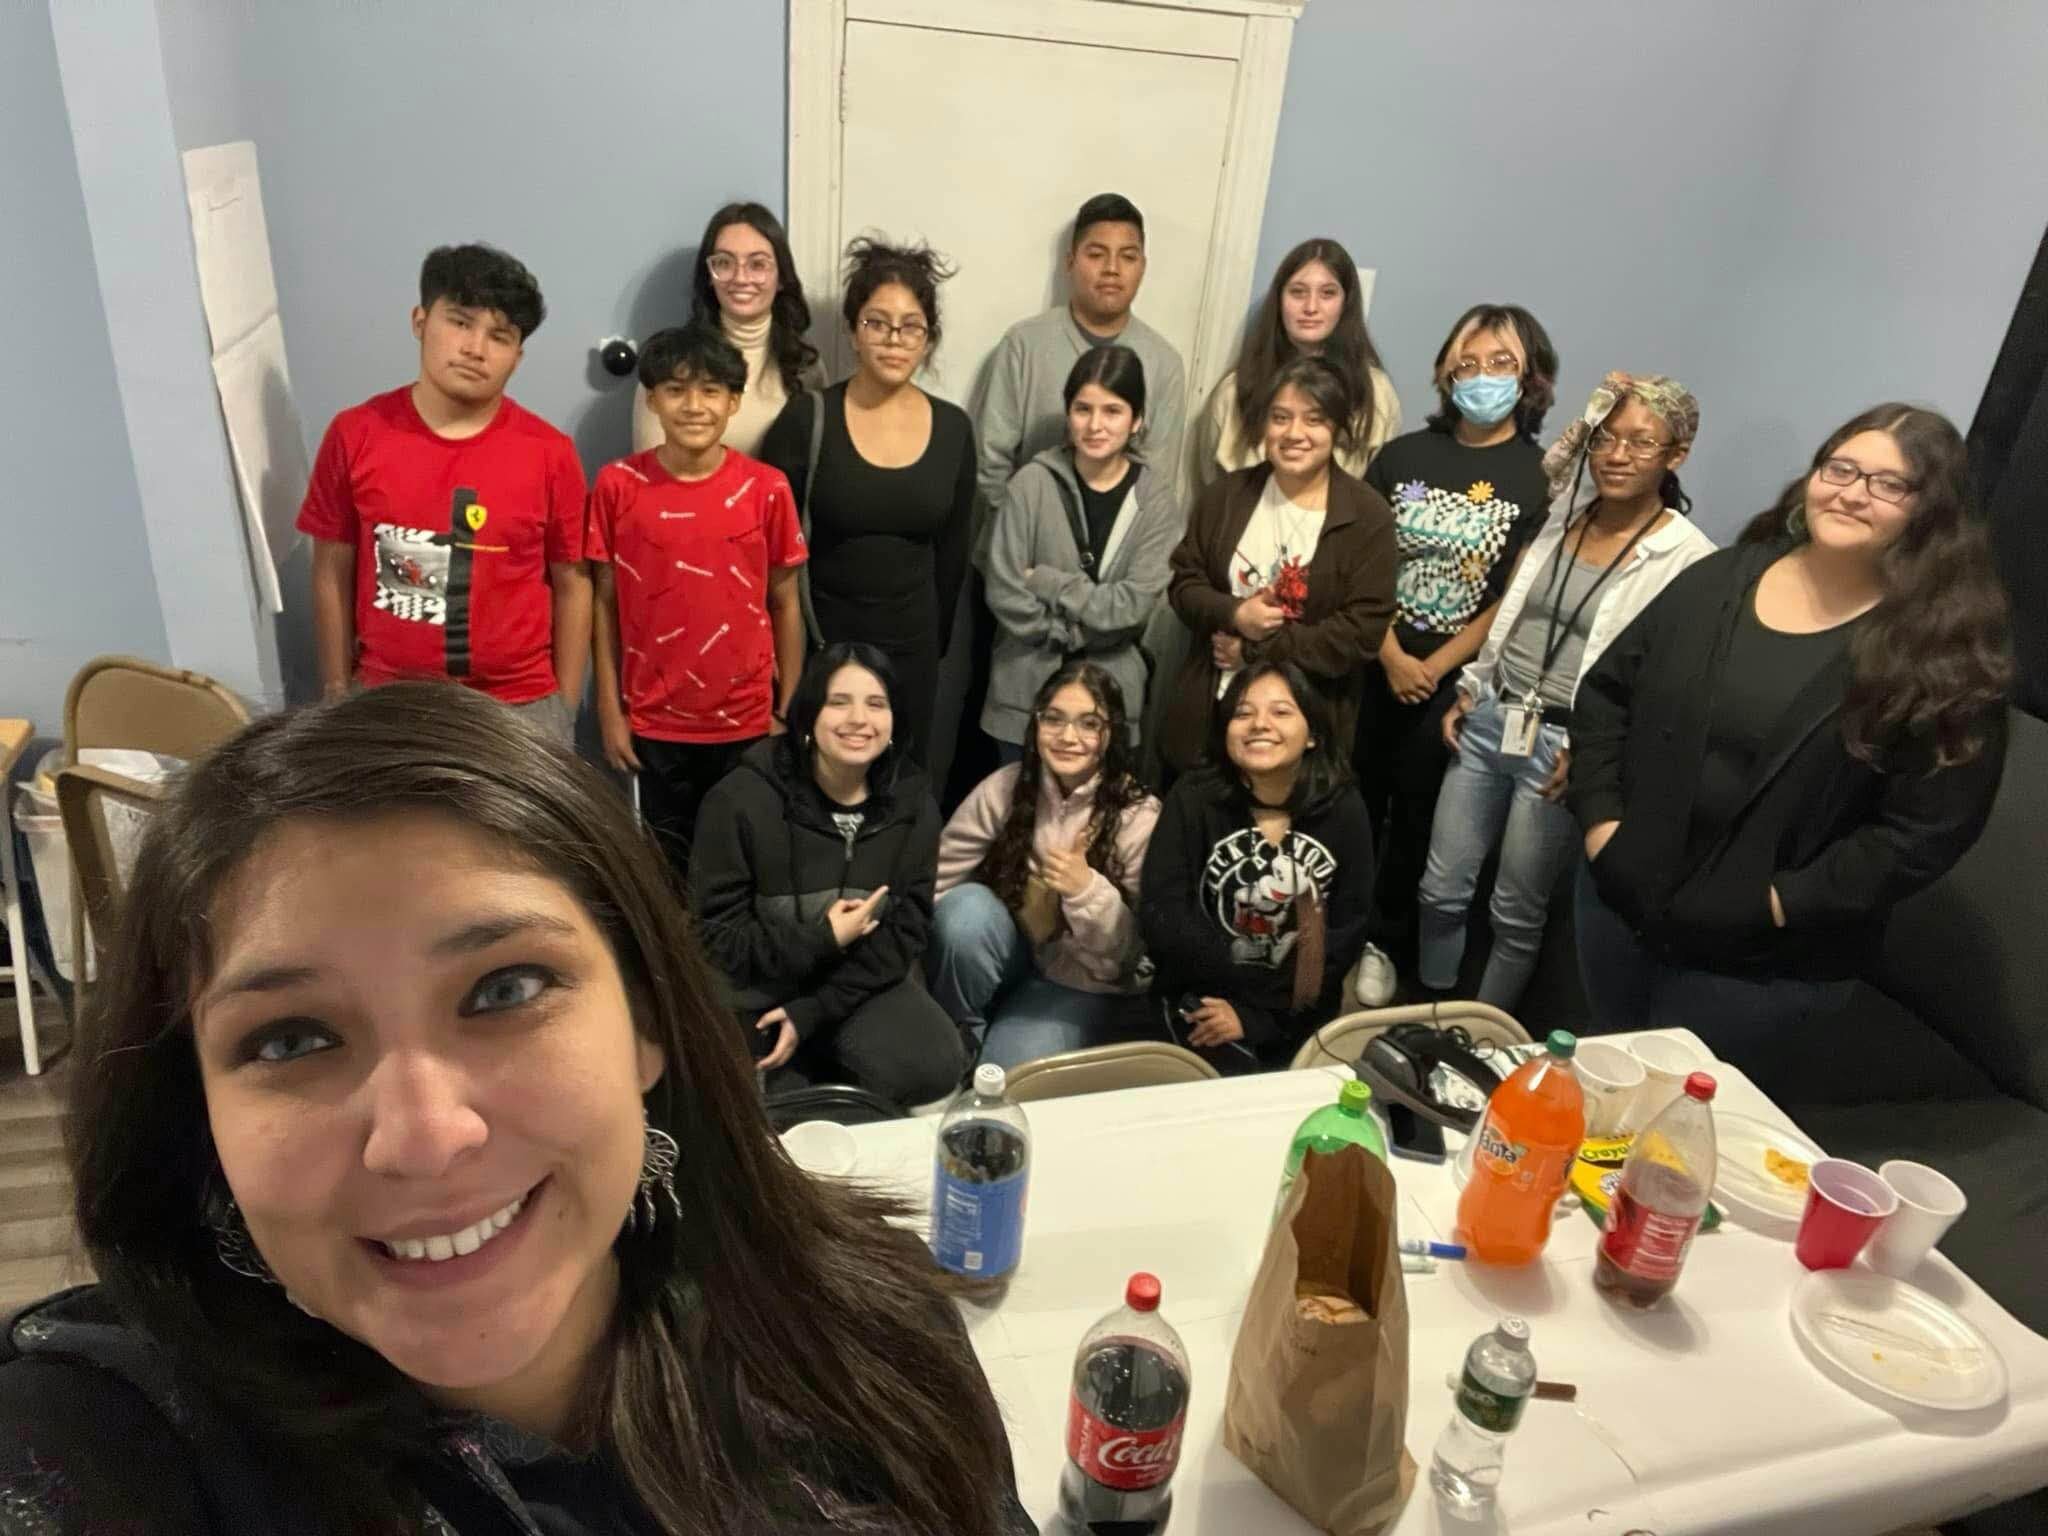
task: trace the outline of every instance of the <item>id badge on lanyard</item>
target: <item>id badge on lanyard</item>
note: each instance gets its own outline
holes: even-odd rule
[[[1504,704],[1500,754],[1504,757],[1526,758],[1533,752],[1542,721],[1540,699],[1530,694],[1518,703]]]

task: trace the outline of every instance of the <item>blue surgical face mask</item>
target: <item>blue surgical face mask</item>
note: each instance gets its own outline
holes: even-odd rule
[[[1499,423],[1509,415],[1519,398],[1521,391],[1519,377],[1481,374],[1470,379],[1453,381],[1451,393],[1452,402],[1462,417],[1476,425],[1491,426]]]

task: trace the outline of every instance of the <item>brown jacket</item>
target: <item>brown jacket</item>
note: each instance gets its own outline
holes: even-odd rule
[[[1333,749],[1349,755],[1356,724],[1364,665],[1375,656],[1394,609],[1397,550],[1392,510],[1378,493],[1333,464],[1325,522],[1309,566],[1307,599],[1302,619],[1288,623],[1265,642],[1245,642],[1245,661],[1282,660],[1299,665],[1331,707],[1337,734]],[[1271,469],[1263,464],[1229,474],[1206,488],[1190,516],[1186,534],[1171,556],[1170,602],[1193,636],[1181,673],[1171,683],[1159,743],[1166,763],[1178,772],[1200,763],[1207,743],[1219,676],[1211,658],[1210,636],[1230,630],[1239,599],[1231,595],[1230,562],[1263,492]]]

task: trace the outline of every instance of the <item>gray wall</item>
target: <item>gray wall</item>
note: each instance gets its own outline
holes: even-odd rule
[[[1297,30],[1261,244],[1261,281],[1298,239],[1328,233],[1379,274],[1370,325],[1415,426],[1433,405],[1428,367],[1448,325],[1472,301],[1522,301],[1546,324],[1565,361],[1553,434],[1609,368],[1675,374],[1700,397],[1703,435],[1684,476],[1704,527],[1722,537],[1773,498],[1830,429],[1867,404],[1896,395],[1934,403],[1967,429],[2048,211],[2048,7],[2023,0],[1932,6],[1913,0],[1738,0],[1689,7],[1581,0],[1566,6],[1519,7],[1482,0],[1367,5],[1313,0]]]
[[[65,688],[78,666],[95,653],[122,650],[165,661],[169,655],[135,475],[124,434],[113,361],[47,9],[39,4],[0,3],[0,210],[0,272],[7,274],[0,307],[0,537],[0,715],[28,716],[47,734],[58,734]]]

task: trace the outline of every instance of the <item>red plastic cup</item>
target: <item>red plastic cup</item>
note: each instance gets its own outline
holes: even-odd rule
[[[1812,1164],[1808,1201],[1797,1234],[1795,1254],[1808,1270],[1845,1268],[1852,1264],[1883,1223],[1897,1208],[1897,1195],[1875,1171],[1851,1161],[1829,1158]]]

